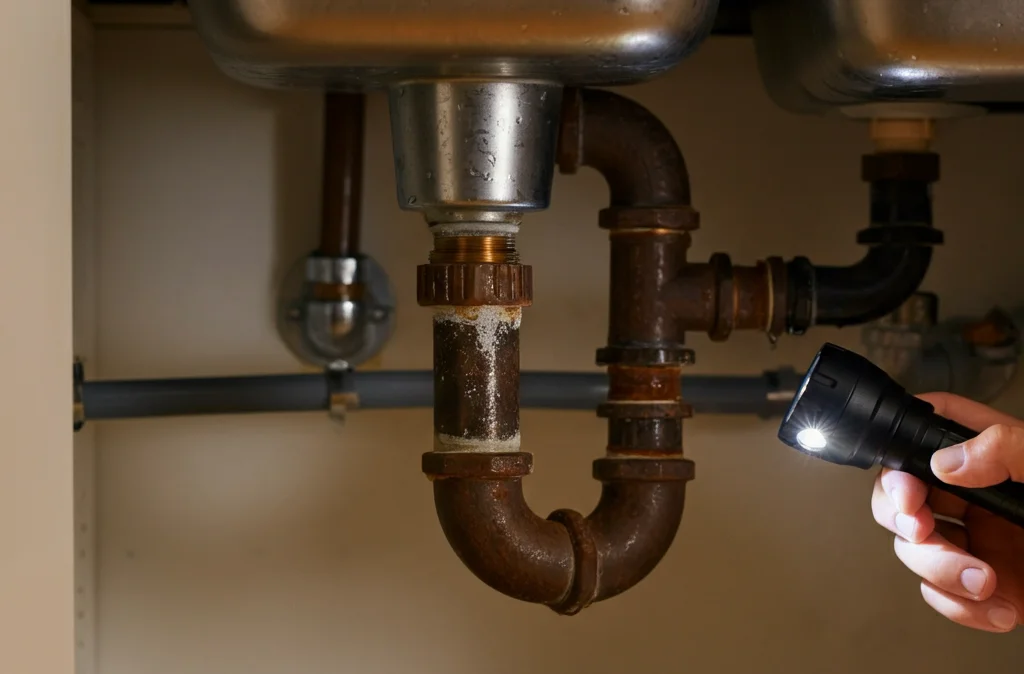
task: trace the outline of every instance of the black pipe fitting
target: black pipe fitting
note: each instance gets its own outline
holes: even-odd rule
[[[920,286],[932,260],[932,247],[943,243],[942,232],[933,228],[932,185],[940,176],[939,156],[933,153],[879,153],[863,157],[863,179],[870,183],[870,226],[858,234],[857,241],[870,247],[865,257],[853,265],[844,267],[815,266],[805,258],[796,258],[787,265],[788,290],[787,331],[791,334],[801,334],[814,325],[846,326],[866,323],[883,317],[900,307]]]

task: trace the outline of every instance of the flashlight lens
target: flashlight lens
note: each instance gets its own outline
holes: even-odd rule
[[[824,435],[820,430],[813,428],[802,429],[798,434],[796,438],[798,443],[805,449],[811,451],[820,451],[826,447],[827,441]]]

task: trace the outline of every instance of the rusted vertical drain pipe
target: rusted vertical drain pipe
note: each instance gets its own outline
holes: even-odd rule
[[[573,615],[594,602],[613,597],[638,583],[656,566],[673,541],[682,516],[686,482],[693,477],[693,463],[682,458],[682,420],[689,413],[680,396],[679,373],[691,359],[676,321],[663,320],[661,294],[648,292],[670,279],[685,255],[697,217],[689,205],[689,185],[683,158],[668,132],[651,113],[621,97],[597,91],[567,91],[565,100],[559,163],[566,173],[588,165],[602,172],[610,185],[612,207],[601,214],[602,225],[612,231],[612,308],[608,346],[598,356],[610,369],[610,399],[598,410],[609,422],[607,455],[594,463],[593,476],[604,484],[601,499],[589,516],[563,509],[544,519],[531,512],[523,496],[521,479],[532,471],[532,455],[518,450],[518,330],[521,307],[530,302],[529,268],[520,266],[514,254],[514,232],[498,224],[435,225],[435,246],[429,264],[419,268],[419,303],[435,307],[435,449],[423,456],[423,469],[433,481],[435,502],[442,529],[461,560],[486,584],[514,598],[547,605],[560,614]]]
[[[365,94],[329,92],[324,95],[324,125],[323,188],[321,218],[321,235],[318,254],[325,257],[352,257],[360,254],[360,230],[363,170],[365,114]]]

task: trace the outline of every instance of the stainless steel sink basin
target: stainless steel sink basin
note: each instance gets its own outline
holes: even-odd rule
[[[991,106],[1024,101],[1024,2],[1013,0],[761,0],[754,4],[753,29],[763,78],[771,96],[781,106],[792,111],[815,113],[841,106],[880,101],[936,101]]]
[[[199,32],[220,67],[237,79],[262,86],[330,86],[341,89],[367,89],[416,78],[537,79],[571,85],[601,85],[624,84],[643,80],[669,69],[686,56],[710,33],[719,0],[191,0],[190,7]]]

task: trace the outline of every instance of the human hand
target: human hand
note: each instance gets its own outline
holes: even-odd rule
[[[897,557],[913,572],[922,578],[921,589],[924,601],[941,614],[962,626],[992,632],[1009,632],[1024,622],[1024,530],[982,509],[933,487],[908,474],[884,468],[874,483],[872,509],[876,522],[896,534],[894,546]],[[1005,415],[979,403],[951,394],[927,394],[919,397],[934,405],[936,413],[972,429],[986,429],[965,444],[937,451],[931,461],[932,472],[945,483],[966,487],[989,487],[1009,479],[1024,483],[1024,421]],[[943,520],[943,516],[963,522],[963,526]]]

